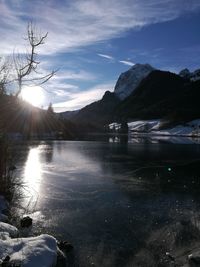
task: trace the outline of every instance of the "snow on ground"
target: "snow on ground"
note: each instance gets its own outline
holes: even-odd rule
[[[141,120],[139,121],[135,121],[128,123],[128,125],[129,131],[144,132],[148,132],[150,131],[159,129],[160,121],[161,120],[146,120],[146,121]]]
[[[172,128],[171,128],[160,130],[159,129],[162,122],[161,120],[141,120],[129,122],[128,125],[129,132],[130,134],[141,133],[145,134],[144,133],[152,135],[160,135],[181,136],[200,136],[200,119],[198,119],[188,122],[183,125],[178,125]],[[121,128],[121,124],[115,122],[110,124],[109,125],[109,129],[114,131],[115,132],[119,132]]]
[[[172,128],[165,129],[161,130],[159,130],[160,124],[161,126],[162,121],[158,120],[135,121],[128,123],[129,132],[132,133],[140,132],[153,134],[154,135],[161,135],[180,136],[196,136],[200,135],[200,119],[197,119],[184,124],[185,125],[178,125]]]
[[[2,196],[0,196],[0,266],[5,258],[8,256],[10,257],[9,262],[9,266],[37,267],[51,267],[55,266],[57,259],[57,243],[55,238],[49,235],[45,234],[35,237],[29,237],[23,238],[19,237],[19,232],[17,228],[7,223],[2,222],[1,220],[5,215],[1,214],[3,210],[8,208],[8,204]]]
[[[193,130],[195,129],[191,128],[192,127],[177,125],[179,126],[173,127],[175,128],[168,129],[157,131],[152,131],[153,134],[160,135],[166,135],[187,136],[191,136],[193,134]]]
[[[0,240],[5,240],[10,239],[10,236],[8,232],[2,232],[4,231],[0,232]]]
[[[12,237],[18,237],[19,233],[18,229],[15,227],[7,223],[1,222],[0,223],[0,232],[6,232]]]
[[[109,129],[112,130],[117,131],[121,129],[121,124],[117,123],[118,122],[114,122],[110,124],[109,125]]]
[[[19,238],[4,240],[0,240],[0,259],[4,259],[9,254],[11,264],[22,264],[19,266],[28,267],[51,267],[56,264],[57,256],[57,247],[56,240],[54,237],[45,234],[35,237],[23,238]]]
[[[178,125],[170,129],[161,130],[155,131],[157,132],[152,131],[152,133],[159,135],[166,135],[183,136],[200,136],[200,120],[194,120],[182,125]]]
[[[164,141],[172,143],[178,143],[191,144],[196,143],[194,144],[200,143],[200,119],[197,119],[192,121],[182,124],[184,125],[178,125],[172,128],[162,129],[164,130],[159,130],[161,125],[164,122],[161,120],[141,120],[133,121],[128,123],[129,137],[130,141],[139,142],[141,142],[141,139],[137,140],[137,138],[142,137],[147,137],[152,142]],[[121,129],[121,124],[115,122],[110,124],[109,125],[109,129],[114,133],[119,133]]]

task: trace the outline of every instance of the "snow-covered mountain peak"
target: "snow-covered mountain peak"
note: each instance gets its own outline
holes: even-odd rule
[[[145,64],[136,63],[136,64],[131,67],[130,70],[136,70],[140,71],[149,69],[150,70],[154,69],[151,65],[147,63]]]
[[[138,63],[133,66],[127,71],[121,74],[116,84],[114,91],[115,94],[122,100],[129,96],[144,78],[148,76],[151,71],[155,70],[151,65],[147,64],[140,64]]]

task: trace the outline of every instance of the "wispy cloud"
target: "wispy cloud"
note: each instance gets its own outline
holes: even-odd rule
[[[200,9],[200,1],[194,0],[153,0],[149,1],[143,0],[85,0],[51,0],[47,1],[43,0],[26,1],[22,0],[0,0],[0,36],[2,36],[0,46],[1,55],[13,53],[13,49],[20,52],[25,51],[25,44],[24,35],[26,31],[27,21],[33,20],[40,29],[48,32],[47,43],[40,48],[39,54],[46,58],[46,65],[42,65],[44,72],[49,70],[55,63],[50,65],[52,59],[57,57],[60,62],[66,59],[63,55],[68,52],[75,52],[96,44],[103,43],[106,41],[123,36],[130,30],[139,28],[151,24],[173,20],[186,13],[195,12]],[[53,102],[59,102],[58,107],[66,109],[74,109],[79,108],[100,98],[106,90],[113,88],[110,83],[106,83],[100,86],[93,87],[85,92],[81,92],[81,84],[89,82],[98,83],[101,77],[91,72],[86,71],[77,63],[76,68],[63,62],[64,68],[59,71],[55,77],[43,86],[49,91],[48,96],[53,98]],[[135,64],[128,60],[121,60],[114,58],[105,49],[105,53],[99,53],[98,56],[106,59],[111,62],[121,63],[130,66]],[[92,60],[92,58],[87,58],[87,60]],[[62,100],[66,98],[65,102]]]
[[[114,60],[114,57],[110,56],[111,55],[101,54],[96,54],[99,56],[110,60]]]
[[[74,110],[79,109],[89,104],[102,98],[102,97],[106,90],[112,91],[114,87],[114,82],[108,82],[110,83],[103,84],[93,87],[88,90],[83,92],[71,93],[67,100],[63,102],[55,103],[53,106],[56,112],[59,112],[67,110]]]
[[[50,1],[42,1],[40,0],[30,1],[0,0],[0,8],[1,12],[0,21],[0,35],[6,37],[1,40],[0,48],[2,53],[11,52],[13,47],[13,39],[17,44],[21,39],[25,30],[25,20],[33,19],[43,29],[49,32],[47,47],[41,49],[43,54],[51,54],[56,52],[69,51],[100,42],[123,35],[128,30],[154,23],[172,20],[187,12],[193,12],[200,8],[200,2],[195,0],[162,0],[152,0],[147,2],[146,0],[126,0],[122,1],[118,0],[105,0],[97,1],[93,0],[59,1],[54,0]]]
[[[108,59],[109,61],[121,63],[125,65],[132,66],[136,64],[128,60],[118,60],[111,56],[106,54],[97,54],[98,56]]]
[[[55,75],[54,79],[65,80],[84,81],[91,81],[97,79],[97,75],[94,74],[83,70],[76,71],[64,70],[65,71],[60,71]]]
[[[136,64],[130,61],[122,60],[119,61],[119,62],[126,65],[131,66],[132,66]]]
[[[56,95],[58,99],[59,97],[59,100],[61,96],[61,98],[65,97],[69,97],[71,94],[71,92],[61,89],[56,89],[55,91],[54,89],[54,93],[53,91],[54,95]]]
[[[80,88],[78,86],[70,84],[64,83],[63,83],[58,80],[57,82],[53,81],[49,82],[48,85],[49,86],[44,85],[40,86],[43,88],[43,92],[45,96],[43,104],[43,106],[48,106],[49,103],[56,103],[62,101],[64,100],[62,99],[68,99],[72,96],[71,95],[75,94],[80,91]]]
[[[63,82],[59,80],[50,79],[52,80],[49,80],[48,84],[42,86],[46,89],[47,89],[47,92],[54,93],[54,91],[58,89],[71,91],[75,91],[80,88],[79,87],[73,84],[70,84],[66,82]]]

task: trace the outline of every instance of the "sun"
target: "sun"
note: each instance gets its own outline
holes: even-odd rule
[[[34,106],[39,107],[43,104],[44,99],[44,95],[43,90],[40,86],[26,86],[22,88],[21,95],[22,99],[28,102]]]

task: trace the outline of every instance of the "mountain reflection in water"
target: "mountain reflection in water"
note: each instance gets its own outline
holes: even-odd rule
[[[33,213],[41,215],[35,218],[33,229],[35,233],[43,232],[55,235],[58,239],[67,240],[74,244],[74,252],[68,256],[69,266],[162,266],[170,266],[166,257],[166,252],[171,249],[175,253],[178,247],[185,245],[183,236],[187,236],[187,247],[198,241],[199,235],[200,201],[199,197],[200,183],[200,170],[199,166],[200,150],[198,145],[153,144],[144,142],[136,144],[124,143],[93,142],[85,141],[79,142],[54,141],[48,142],[25,143],[15,147],[19,154],[18,161],[18,171],[25,181],[29,180],[28,186],[37,192],[37,201]],[[183,225],[189,225],[192,233],[186,231]]]

